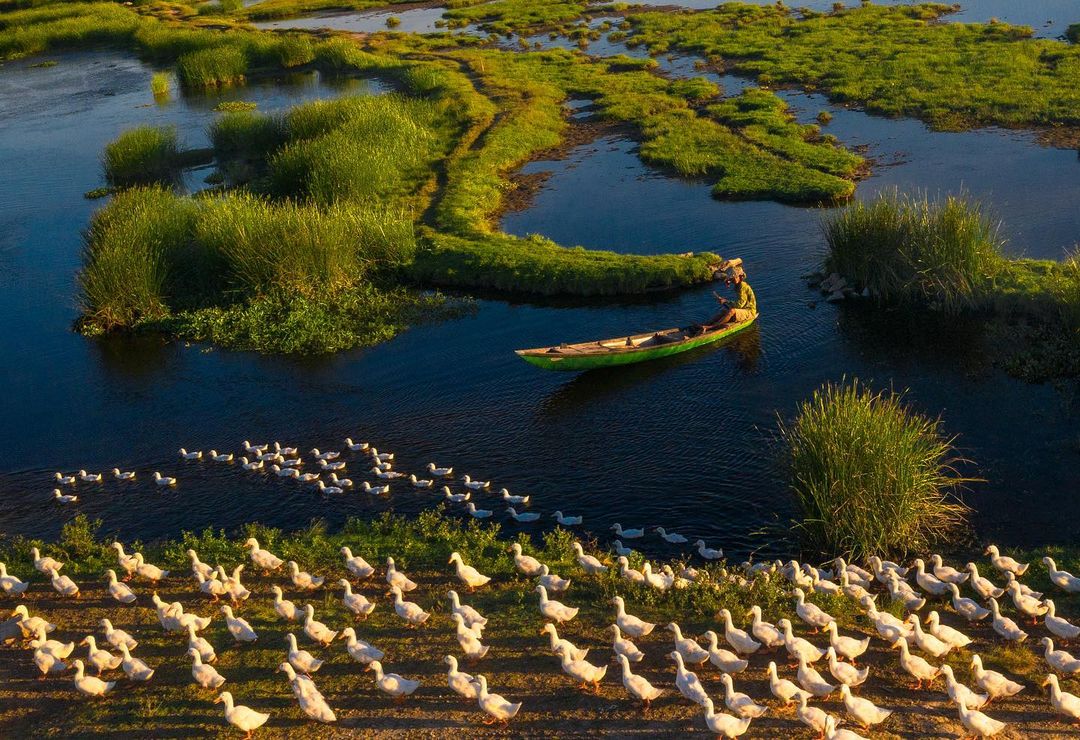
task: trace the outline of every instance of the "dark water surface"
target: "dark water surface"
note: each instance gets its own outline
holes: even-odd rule
[[[176,448],[236,450],[244,438],[337,449],[346,435],[398,452],[400,470],[417,470],[431,459],[534,497],[534,509],[585,515],[588,528],[601,532],[616,520],[628,526],[664,525],[741,555],[777,541],[759,530],[786,522],[792,512],[769,444],[778,412],[786,415],[821,382],[852,375],[911,390],[911,402],[943,420],[989,482],[972,492],[980,534],[1011,544],[1075,540],[1080,510],[1076,412],[1052,388],[1015,383],[989,368],[963,326],[899,335],[814,300],[799,279],[820,252],[819,210],[764,203],[723,203],[710,199],[707,185],[669,179],[641,165],[630,142],[609,138],[578,148],[565,161],[536,163],[526,169],[554,172],[530,209],[507,216],[504,226],[515,233],[539,232],[568,243],[638,252],[712,249],[745,258],[762,310],[759,326],[725,346],[615,372],[571,376],[538,371],[516,359],[512,349],[682,324],[712,311],[710,287],[620,304],[563,307],[484,301],[472,317],[414,329],[383,346],[318,359],[290,360],[147,340],[92,341],[71,333],[81,230],[97,205],[81,195],[100,184],[99,152],[121,129],[145,122],[174,122],[190,145],[201,145],[217,98],[180,99],[160,107],[149,96],[150,69],[125,57],[104,53],[61,57],[59,67],[33,70],[21,62],[0,67],[0,203],[0,310],[5,319],[0,345],[4,419],[0,429],[0,529],[50,536],[77,510],[99,518],[126,537],[150,538],[209,525],[230,528],[252,519],[287,528],[385,509],[413,511],[431,504],[431,496],[400,487],[384,502],[360,493],[323,497],[296,485],[218,464],[181,462]],[[917,122],[879,119],[832,107],[835,118],[828,128],[847,144],[864,144],[884,163],[859,190],[862,198],[891,183],[951,192],[963,186],[990,201],[1007,223],[1015,252],[1058,257],[1080,234],[1080,167],[1075,152],[1040,148],[1027,133],[934,134]],[[79,485],[80,504],[62,509],[48,502],[52,471],[116,467],[139,469],[137,484]],[[269,110],[342,90],[311,76],[291,85],[248,87],[226,93]],[[791,93],[789,99],[807,120],[828,105],[819,97]],[[154,469],[181,478],[176,490],[160,494],[148,479]],[[480,495],[478,505],[502,511],[494,497]],[[676,58],[665,65],[690,67],[690,60]],[[353,80],[349,90],[379,88]],[[742,83],[726,78],[728,92]]]

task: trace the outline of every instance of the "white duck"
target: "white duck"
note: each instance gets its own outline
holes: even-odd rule
[[[246,643],[255,642],[258,636],[249,623],[244,619],[234,615],[231,607],[226,604],[220,608],[225,617],[227,628],[229,632],[237,643]]]
[[[428,462],[427,469],[430,474],[437,477],[447,477],[453,475],[453,467],[438,467],[432,462]]]
[[[991,611],[986,609],[972,599],[961,596],[958,587],[954,584],[946,584],[952,595],[952,605],[955,611],[962,616],[970,621],[979,621],[990,615]]]
[[[394,600],[394,608],[397,615],[406,621],[410,627],[417,627],[427,621],[431,614],[426,612],[417,604],[413,602],[404,600],[401,589],[395,585],[391,585],[390,590]]]
[[[35,632],[35,637],[31,642],[30,647],[50,654],[60,659],[65,659],[69,657],[76,647],[74,642],[64,643],[60,641],[48,638],[44,630],[40,629]]]
[[[688,542],[688,539],[684,536],[675,532],[667,532],[664,527],[659,526],[655,528],[656,533],[659,534],[662,539],[671,544],[684,544]]]
[[[457,552],[453,552],[448,562],[454,564],[457,577],[465,584],[470,591],[487,584],[491,579],[490,577],[482,574],[474,567],[464,563],[461,555]]]
[[[530,497],[529,495],[512,495],[506,488],[502,488],[499,492],[500,497],[509,504],[515,505],[522,504],[528,504]]]
[[[247,471],[254,471],[262,469],[264,466],[264,462],[260,460],[254,461],[249,461],[248,457],[241,456],[240,461],[243,469]]]
[[[346,568],[355,577],[361,579],[365,579],[371,576],[376,570],[360,556],[354,556],[351,550],[348,546],[343,546],[340,551],[341,555],[343,556]]]
[[[483,509],[479,509],[471,501],[466,503],[466,512],[472,517],[476,519],[486,519],[491,517],[495,513],[491,510]]]
[[[34,568],[45,575],[49,575],[51,570],[59,570],[63,567],[63,563],[49,556],[41,557],[38,547],[32,547],[31,550]]]
[[[584,689],[591,683],[595,693],[599,693],[599,683],[607,673],[608,665],[600,666],[593,665],[584,659],[573,659],[567,651],[562,651],[559,655],[563,672],[581,682],[580,688]]]
[[[678,652],[672,651],[668,656],[676,662],[676,686],[684,697],[702,706],[709,698],[696,673],[686,670],[682,657]]]
[[[808,663],[804,657],[800,656],[797,674],[797,679],[800,686],[807,691],[819,698],[827,696],[836,690],[836,686],[827,682],[821,674]]]
[[[385,673],[379,660],[373,660],[368,663],[366,670],[374,671],[376,684],[381,691],[395,698],[401,698],[412,694],[420,685],[420,681],[406,679],[395,673]]]
[[[29,582],[23,581],[13,575],[8,574],[5,563],[0,562],[0,589],[6,594],[23,595],[29,586]]]
[[[538,521],[541,516],[539,513],[531,512],[517,512],[513,506],[509,506],[506,511],[511,517],[511,518],[520,523],[532,523]]]
[[[334,460],[340,456],[340,451],[330,451],[322,452],[317,448],[312,448],[311,453],[316,460],[327,461]]]
[[[1040,640],[1040,644],[1044,646],[1044,658],[1048,665],[1055,671],[1066,674],[1071,674],[1080,673],[1080,660],[1067,651],[1063,650],[1055,650],[1053,642],[1051,638],[1045,637]]]
[[[217,658],[215,651],[211,644],[204,638],[198,635],[194,624],[189,623],[186,627],[188,638],[187,649],[197,651],[202,661],[209,663],[214,662]]]
[[[711,663],[724,673],[739,673],[746,669],[748,661],[739,657],[738,655],[719,646],[718,635],[712,630],[708,630],[703,634],[709,645],[708,656]]]
[[[286,661],[278,665],[277,671],[285,673],[293,692],[297,699],[302,712],[310,718],[318,722],[329,723],[336,721],[336,716],[325,700],[310,677],[297,674],[292,665]]]
[[[115,681],[104,681],[99,678],[84,674],[84,663],[77,659],[71,664],[75,671],[74,684],[77,690],[82,694],[93,697],[98,696],[103,696],[115,686]]]
[[[271,590],[274,595],[273,606],[276,613],[282,618],[288,621],[295,621],[299,619],[301,612],[294,602],[283,598],[283,593],[281,588],[276,585],[272,585]]]
[[[33,642],[30,647],[34,648],[33,656],[33,660],[40,673],[39,678],[43,679],[50,673],[61,673],[67,671],[68,667],[61,657],[51,652],[40,647],[35,648]]]
[[[305,571],[300,571],[298,564],[294,561],[289,560],[287,564],[289,569],[290,579],[295,587],[303,591],[309,591],[316,590],[324,585],[325,577],[317,577]]]
[[[981,656],[974,654],[971,659],[972,681],[989,696],[990,700],[1012,696],[1022,691],[1024,686],[1010,679],[998,672],[984,668],[982,663]]]
[[[972,587],[980,597],[984,599],[995,598],[1001,598],[1004,593],[1004,589],[997,587],[988,579],[980,575],[976,564],[970,561],[967,565],[967,569],[970,576],[970,583]]]
[[[249,538],[244,544],[244,549],[250,549],[249,557],[254,565],[265,573],[276,570],[286,562],[269,551],[261,548],[258,542],[255,538]]]
[[[990,603],[993,620],[992,625],[995,632],[1004,639],[1011,641],[1022,642],[1029,636],[1011,619],[1001,615],[998,603],[995,598],[991,598]]]
[[[186,553],[191,562],[191,567],[193,575],[197,576],[201,574],[204,578],[208,579],[212,577],[214,570],[211,566],[201,561],[197,553],[194,549],[188,549]]]
[[[990,717],[975,709],[968,708],[963,702],[956,702],[960,719],[965,728],[976,738],[986,738],[997,734],[1006,728],[1006,724]]]
[[[480,481],[471,479],[467,473],[462,479],[465,487],[471,490],[479,491],[488,489],[490,486],[490,481]]]
[[[969,578],[970,574],[964,572],[943,564],[943,557],[939,554],[932,554],[930,559],[933,573],[936,578],[944,582],[954,583],[960,585],[966,582]]]
[[[470,629],[481,630],[487,625],[488,620],[479,613],[476,609],[469,605],[462,604],[456,591],[451,590],[446,593],[451,603],[451,613],[461,615],[465,623]]]
[[[709,659],[710,655],[709,651],[705,649],[692,638],[683,636],[680,626],[674,622],[670,622],[665,629],[674,634],[674,649],[681,654],[686,663],[695,664],[699,664],[703,663]]]
[[[537,585],[534,590],[540,595],[539,600],[539,609],[542,616],[555,622],[560,624],[571,620],[575,618],[579,611],[579,607],[570,607],[558,601],[552,600],[548,598],[547,591],[542,585]]]
[[[962,683],[956,680],[952,667],[948,663],[941,665],[941,672],[945,679],[946,689],[947,694],[954,703],[965,706],[969,709],[981,709],[989,700],[989,695],[977,693]]]
[[[1041,560],[1047,567],[1050,580],[1058,587],[1069,593],[1080,593],[1080,579],[1069,572],[1058,569],[1053,558],[1047,556]]]
[[[724,672],[721,676],[721,681],[725,689],[725,706],[741,719],[754,719],[762,716],[768,711],[767,707],[756,703],[747,694],[735,691],[732,677]]]
[[[776,626],[762,619],[762,611],[759,605],[753,605],[749,611],[753,618],[751,629],[751,634],[766,647],[771,649],[779,647],[785,644],[784,635]]]
[[[1070,693],[1061,691],[1058,678],[1054,673],[1048,674],[1042,685],[1044,687],[1048,685],[1051,687],[1050,694],[1050,701],[1051,705],[1055,711],[1073,720],[1080,720],[1080,697]]]
[[[714,705],[710,698],[706,697],[701,703],[704,709],[706,724],[710,731],[723,738],[735,738],[745,733],[748,729],[751,722],[751,717],[740,718],[724,713],[716,713]]]
[[[916,572],[915,580],[919,587],[932,596],[936,596],[940,597],[948,594],[950,585],[955,585],[942,581],[932,574],[926,571],[924,562],[921,558],[914,561]]]
[[[351,451],[356,452],[369,450],[370,444],[366,442],[355,442],[349,437],[347,437],[344,442],[345,446]]]
[[[930,655],[935,658],[939,658],[951,651],[952,645],[944,641],[929,633],[923,631],[921,621],[917,614],[911,614],[907,621],[912,625],[915,645],[922,651]]]
[[[807,706],[809,694],[800,690],[800,692],[796,697],[798,704],[796,711],[796,715],[800,722],[813,730],[817,733],[817,737],[824,737],[824,733],[827,725],[827,720],[832,718],[825,712],[819,708]]]
[[[867,740],[866,738],[850,730],[838,728],[836,719],[830,715],[826,715],[825,720],[824,732],[823,736],[824,740]]]
[[[803,638],[795,636],[792,631],[792,626],[789,620],[783,619],[778,622],[777,627],[783,632],[784,645],[791,658],[797,661],[802,659],[809,663],[815,662],[825,657],[826,651],[817,647]]]
[[[559,525],[567,527],[572,526],[577,526],[582,524],[583,520],[583,516],[574,516],[564,515],[561,510],[557,510],[553,516]]]
[[[624,601],[621,596],[614,596],[611,601],[616,606],[616,613],[615,622],[620,629],[632,638],[641,638],[649,634],[654,630],[656,625],[648,622],[626,612]]]
[[[467,673],[459,671],[457,658],[451,655],[444,656],[444,661],[449,667],[447,673],[447,683],[450,689],[459,695],[467,699],[477,699],[478,695],[478,686],[473,683],[474,677]]]
[[[628,557],[633,554],[634,550],[624,546],[621,540],[615,539],[612,544],[614,550],[618,556],[624,557]]]
[[[482,644],[478,635],[466,625],[460,614],[455,613],[450,616],[455,623],[457,639],[466,659],[470,661],[476,661],[484,657],[490,651],[490,646]]]
[[[1049,631],[1063,640],[1063,644],[1080,636],[1080,627],[1071,623],[1067,620],[1056,615],[1056,607],[1052,599],[1046,599],[1044,603],[1047,608],[1044,618],[1044,624]]]
[[[830,623],[835,622],[835,618],[828,614],[818,606],[805,600],[805,594],[801,588],[795,587],[794,592],[796,599],[796,605],[795,609],[798,616],[807,624],[815,628],[819,631]]]
[[[55,569],[49,572],[52,586],[56,592],[65,597],[71,597],[78,598],[79,594],[79,587],[71,578],[66,575],[59,574]]]
[[[130,649],[135,649],[138,643],[130,634],[123,630],[115,628],[109,618],[102,618],[99,624],[103,629],[106,642],[113,647],[118,649],[121,645],[125,645]]]
[[[644,529],[640,528],[632,529],[624,529],[620,523],[617,522],[610,527],[615,532],[617,536],[623,539],[636,539],[644,536]]]
[[[830,674],[843,685],[851,687],[860,685],[866,681],[869,675],[869,668],[858,669],[857,667],[849,663],[839,661],[835,649],[830,646],[827,651],[826,656]]]
[[[616,657],[622,669],[622,680],[624,687],[630,695],[642,702],[647,710],[651,702],[663,694],[663,690],[656,688],[644,677],[633,673],[630,666],[630,661],[624,653],[617,653]]]
[[[305,634],[313,641],[324,646],[328,646],[337,636],[338,632],[331,630],[323,623],[314,619],[314,608],[310,603],[304,606],[304,615],[303,629]]]
[[[960,631],[940,622],[940,617],[937,611],[931,611],[926,617],[928,632],[940,640],[950,645],[955,648],[962,648],[972,644],[972,639]]]
[[[153,475],[153,480],[158,487],[169,487],[177,485],[177,478],[169,476],[164,476],[156,470]]]
[[[121,665],[123,659],[119,656],[115,656],[106,650],[99,648],[93,635],[87,635],[79,645],[87,645],[87,665],[94,669],[99,677],[104,670],[113,670],[117,668]]]
[[[232,601],[235,603],[246,600],[250,597],[250,591],[244,587],[241,581],[241,576],[244,566],[243,564],[239,564],[234,569],[232,575],[227,574],[225,570],[222,566],[218,566],[217,572],[218,572],[220,579]]]
[[[145,562],[143,555],[139,552],[132,554],[137,563],[136,570],[136,574],[140,577],[150,581],[156,583],[169,575],[170,571],[161,568],[153,564]]]
[[[774,697],[775,697],[785,704],[802,699],[810,698],[812,695],[799,687],[793,682],[787,679],[778,677],[776,662],[770,661],[767,668],[770,690]]]
[[[64,494],[58,489],[54,489],[51,495],[52,499],[61,504],[65,504],[76,503],[78,500],[78,496],[73,494]]]
[[[616,623],[609,626],[613,633],[613,651],[616,656],[622,656],[633,662],[639,662],[645,658],[644,653],[628,638],[623,637],[620,628]]]
[[[337,473],[331,472],[330,476],[330,480],[334,487],[341,489],[352,488],[354,484],[351,479],[338,477]],[[332,492],[329,487],[324,490],[329,493]]]
[[[347,651],[354,660],[362,664],[367,664],[375,660],[381,660],[385,657],[384,652],[375,647],[371,644],[357,638],[354,628],[348,627],[341,631],[341,639],[347,640]]]
[[[219,453],[216,449],[211,449],[209,453],[209,457],[212,461],[228,463],[233,461],[235,457],[233,453]]]
[[[989,555],[992,565],[998,570],[1002,572],[1010,572],[1017,576],[1021,576],[1029,569],[1029,564],[1022,564],[1010,557],[1001,555],[997,546],[992,544],[985,549],[984,555]]]
[[[103,481],[103,475],[100,473],[91,474],[84,470],[79,470],[78,476],[81,481],[88,482],[97,482],[99,483]]]
[[[891,646],[900,650],[900,666],[917,681],[916,689],[921,689],[924,681],[931,684],[940,673],[940,669],[932,665],[921,657],[910,653],[907,640],[899,639]]]
[[[287,655],[287,659],[289,664],[298,671],[305,674],[310,674],[318,671],[322,666],[325,661],[315,658],[312,654],[306,650],[298,648],[297,641],[295,636],[292,632],[285,634],[285,640],[288,644]]]
[[[59,472],[54,472],[54,480],[58,482],[61,485],[74,485],[76,482],[76,477],[73,475],[66,476]]]
[[[153,676],[155,671],[151,668],[142,660],[131,655],[128,647],[122,644],[120,648],[122,655],[121,668],[130,680],[140,682],[148,681]]]
[[[571,580],[562,578],[555,574],[551,574],[547,564],[541,566],[540,573],[538,577],[538,583],[546,588],[549,592],[556,593],[561,593],[566,591],[571,584]]]
[[[583,660],[587,657],[589,650],[579,648],[569,641],[560,637],[555,625],[549,622],[545,624],[541,630],[540,635],[549,635],[549,644],[552,653],[561,658],[564,654],[568,655],[572,661]]]
[[[517,715],[523,703],[512,703],[500,695],[489,693],[486,679],[482,674],[476,677],[478,705],[493,721],[499,721],[505,723]]]
[[[50,633],[56,629],[56,625],[38,616],[30,616],[27,608],[24,604],[20,604],[12,611],[12,617],[18,616],[20,619],[18,625],[24,637],[29,638],[34,637],[39,630]]]
[[[515,567],[526,576],[533,577],[540,575],[542,565],[539,560],[531,556],[522,554],[522,545],[516,542],[511,545]]]
[[[108,581],[107,590],[110,596],[115,600],[124,604],[130,604],[136,601],[137,597],[135,593],[125,584],[118,581],[114,569],[108,569],[107,572]]]
[[[375,604],[367,599],[363,594],[353,592],[351,584],[347,579],[340,579],[339,584],[344,589],[342,597],[342,603],[348,610],[354,614],[354,618],[359,619],[364,619],[374,610]]]
[[[225,718],[231,724],[246,733],[246,738],[250,738],[252,733],[268,721],[270,715],[258,712],[244,705],[236,705],[230,691],[223,691],[215,698],[214,703],[225,703]]]
[[[626,580],[632,583],[642,584],[646,584],[648,580],[643,572],[630,567],[627,557],[620,555],[617,560],[620,575]]]
[[[399,571],[396,567],[395,561],[392,557],[388,557],[386,563],[386,581],[392,587],[396,587],[403,592],[409,592],[414,590],[418,587],[416,583],[408,578],[403,571]]]
[[[709,560],[717,560],[723,558],[723,551],[719,549],[715,549],[707,547],[705,541],[700,539],[695,542],[698,554],[704,559]]]
[[[826,629],[829,634],[830,646],[838,656],[845,658],[855,664],[857,658],[865,653],[869,646],[870,638],[857,639],[845,636],[839,634],[837,624],[834,622],[828,625]]]
[[[869,700],[864,698],[853,695],[849,686],[842,684],[840,688],[842,703],[847,714],[851,719],[863,728],[868,730],[874,725],[882,723],[892,714],[893,710],[879,708]]]
[[[745,631],[734,626],[731,613],[726,607],[720,610],[720,616],[724,623],[724,633],[725,639],[732,648],[740,655],[749,655],[754,653],[761,648],[762,644]]]
[[[202,451],[188,451],[183,447],[179,449],[179,456],[186,460],[197,460],[201,459],[203,455]]]
[[[1006,590],[1010,595],[1017,610],[1030,618],[1032,625],[1036,623],[1038,617],[1045,615],[1048,611],[1048,607],[1037,599],[1026,595],[1021,592],[1020,585],[1017,581],[1013,580],[1008,583]]]

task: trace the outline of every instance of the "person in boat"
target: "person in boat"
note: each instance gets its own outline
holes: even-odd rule
[[[706,328],[717,327],[727,323],[745,321],[757,315],[756,298],[753,290],[748,283],[742,270],[737,270],[726,284],[734,286],[737,292],[737,298],[734,303],[714,292],[713,294],[723,308],[705,324]]]

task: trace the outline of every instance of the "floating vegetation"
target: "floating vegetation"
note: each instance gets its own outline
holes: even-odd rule
[[[959,461],[952,448],[953,440],[942,434],[940,419],[930,419],[908,409],[896,393],[874,392],[856,380],[838,385],[826,384],[800,405],[796,419],[779,424],[790,484],[803,519],[796,526],[805,546],[819,552],[840,553],[861,559],[871,554],[903,555],[927,550],[965,525],[968,508],[954,496],[959,486],[971,481],[955,471]]]
[[[248,101],[222,101],[215,106],[213,110],[220,113],[231,112],[242,112],[253,111],[257,109],[257,103]]]

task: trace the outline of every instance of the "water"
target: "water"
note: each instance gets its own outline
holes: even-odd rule
[[[504,226],[515,233],[540,232],[566,242],[638,252],[710,249],[744,257],[763,310],[759,326],[726,345],[616,372],[571,376],[537,371],[514,357],[512,349],[682,324],[713,310],[708,287],[646,300],[574,306],[483,301],[473,317],[412,329],[384,346],[315,359],[283,359],[147,340],[88,340],[71,333],[80,230],[98,204],[80,196],[100,183],[99,152],[122,129],[143,122],[174,122],[189,145],[202,145],[216,98],[181,99],[160,107],[149,96],[150,68],[120,55],[101,53],[60,57],[60,66],[38,70],[16,62],[0,69],[0,100],[20,102],[0,109],[0,155],[7,174],[0,185],[0,310],[7,321],[0,342],[5,421],[0,430],[0,531],[52,536],[77,510],[103,519],[108,530],[146,539],[211,525],[230,529],[252,519],[287,528],[384,510],[414,511],[432,504],[432,497],[401,486],[384,502],[356,493],[322,498],[296,485],[226,466],[178,461],[176,448],[236,450],[244,438],[336,449],[345,436],[370,439],[397,453],[401,470],[419,470],[429,459],[535,496],[534,509],[585,515],[588,528],[602,533],[611,523],[667,526],[741,556],[751,549],[777,547],[774,535],[756,533],[790,518],[790,506],[770,446],[777,412],[786,415],[821,382],[852,375],[911,390],[912,404],[942,417],[989,482],[974,491],[980,533],[1008,544],[1071,540],[1077,535],[1076,417],[1052,388],[1015,383],[989,368],[963,326],[899,337],[815,300],[797,278],[819,254],[818,210],[767,203],[722,203],[709,198],[707,184],[673,180],[642,166],[628,141],[604,140],[575,150],[567,160],[529,165],[555,172],[530,209],[507,216]],[[835,117],[828,129],[850,144],[870,144],[872,156],[891,162],[860,187],[860,198],[887,184],[953,191],[961,185],[992,202],[1009,225],[1016,249],[1035,256],[1057,256],[1078,233],[1076,153],[1037,147],[1030,135],[995,132],[932,135],[918,122],[884,120],[829,106]],[[80,485],[80,504],[62,509],[47,502],[53,470],[106,469],[139,469],[137,484]],[[342,90],[309,76],[297,84],[240,88],[224,94],[269,110]],[[806,119],[828,105],[821,97],[784,93]],[[176,492],[159,493],[148,479],[154,469],[181,478]],[[693,61],[677,57],[663,63],[688,70]],[[478,505],[502,511],[494,499],[481,494]],[[1026,504],[1019,522],[1013,513],[1017,497]],[[742,82],[722,78],[729,93]]]
[[[397,32],[428,33],[442,32],[448,29],[435,26],[446,11],[445,7],[438,6],[433,7],[410,8],[406,6],[400,9],[377,11],[349,11],[322,13],[286,19],[261,22],[252,25],[261,28],[284,29],[308,29],[331,28],[337,30],[368,33],[391,31]],[[397,18],[399,23],[391,29],[387,24],[389,18]]]

